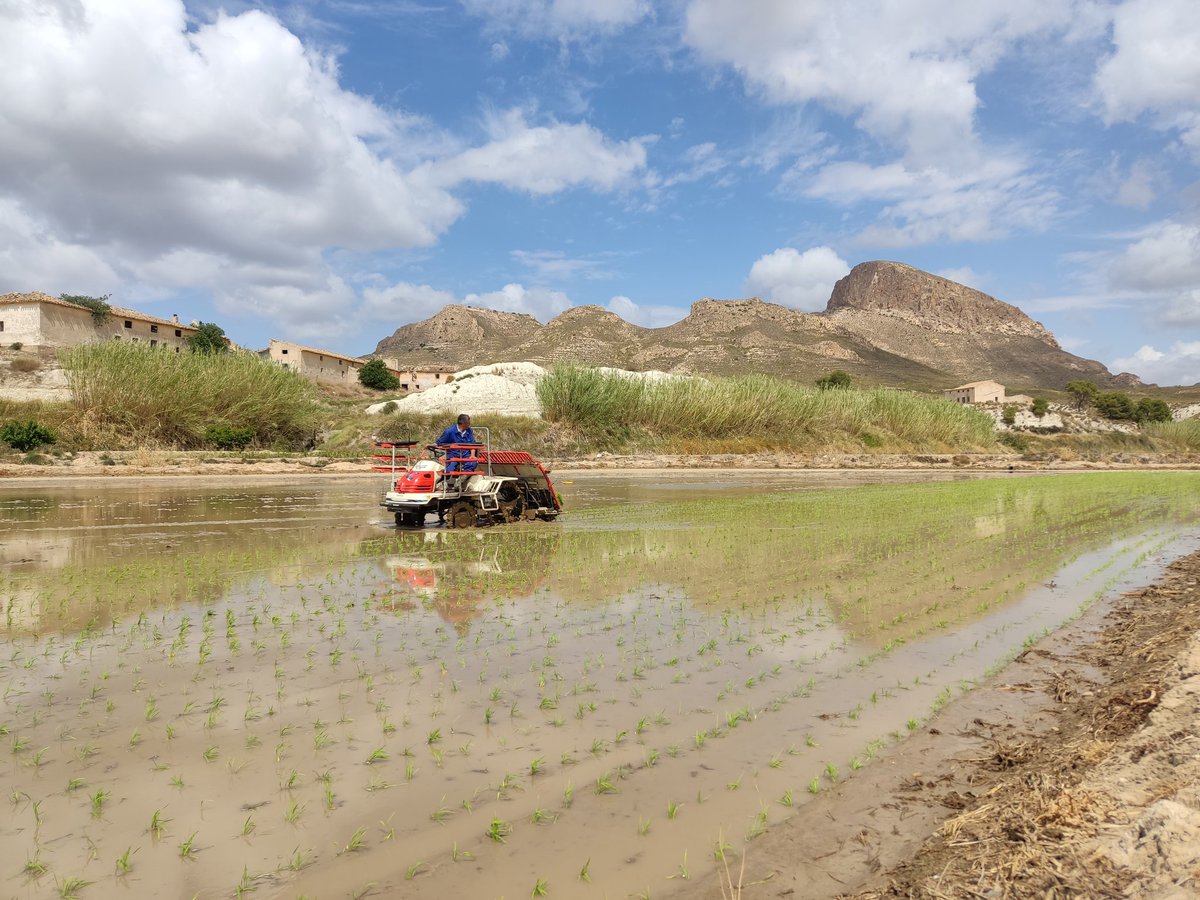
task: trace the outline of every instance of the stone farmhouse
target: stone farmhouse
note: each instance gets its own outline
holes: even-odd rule
[[[18,343],[27,348],[66,347],[109,340],[126,340],[172,349],[177,352],[186,347],[187,338],[197,332],[195,325],[183,325],[176,316],[165,319],[113,305],[107,315],[99,320],[90,310],[40,292],[0,294],[0,344],[7,346]]]
[[[271,338],[267,349],[258,352],[260,356],[277,363],[315,381],[330,384],[357,384],[358,372],[370,359],[350,357],[332,351],[308,347],[291,342]],[[454,369],[431,368],[416,370],[398,368],[395,360],[384,359],[387,368],[400,382],[400,390],[414,392],[445,382]]]
[[[962,404],[977,404],[991,402],[1001,402],[1005,400],[1005,387],[996,381],[986,380],[961,385],[955,388],[943,391],[943,398]]]

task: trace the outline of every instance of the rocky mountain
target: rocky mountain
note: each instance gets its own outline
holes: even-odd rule
[[[435,364],[462,367],[504,360],[523,360],[545,364],[569,361],[634,369],[723,374],[764,372],[811,380],[839,368],[865,383],[940,389],[967,381],[994,379],[1005,384],[1011,392],[1063,387],[1069,380],[1086,379],[1108,387],[1115,378],[1102,364],[1063,351],[1051,333],[1012,305],[955,282],[894,262],[861,263],[836,284],[824,313],[806,313],[756,299],[724,301],[707,298],[695,302],[686,318],[665,328],[641,328],[597,306],[574,307],[543,325],[527,315],[450,305],[428,320],[402,327],[380,342],[373,355],[397,359],[403,366]]]

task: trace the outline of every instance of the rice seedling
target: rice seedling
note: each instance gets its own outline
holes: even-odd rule
[[[487,829],[485,833],[488,838],[495,842],[502,843],[506,843],[506,839],[512,832],[512,824],[494,816],[490,821]]]
[[[360,827],[354,831],[349,839],[339,852],[342,854],[356,852],[362,849],[366,846],[366,827]]]
[[[92,883],[79,877],[70,876],[62,879],[63,880],[55,879],[56,889],[59,895],[62,900],[74,900],[79,896],[79,892]]]
[[[198,832],[193,832],[178,846],[178,853],[181,859],[192,859],[197,851],[195,844],[195,839]]]

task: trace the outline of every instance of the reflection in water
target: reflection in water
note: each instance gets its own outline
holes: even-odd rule
[[[0,756],[0,779],[22,786],[0,828],[0,859],[33,860],[52,845],[54,873],[79,874],[102,897],[127,891],[112,862],[132,850],[138,887],[159,896],[232,896],[266,872],[282,895],[342,896],[369,888],[382,897],[523,896],[543,880],[563,895],[616,896],[659,892],[686,865],[699,882],[719,845],[733,851],[912,729],[962,687],[1131,572],[1197,519],[1200,479],[1193,475],[1105,475],[793,491],[776,479],[738,479],[737,488],[623,487],[606,505],[601,484],[560,521],[473,530],[404,531],[370,524],[376,486],[360,482],[231,490],[177,486],[80,492],[46,491],[0,504],[5,532],[0,585],[6,648],[0,656],[0,721],[12,750]],[[202,867],[180,858],[189,834],[203,850]],[[158,814],[171,820],[165,840],[147,830]],[[26,896],[49,896],[52,885],[30,878]],[[493,820],[506,827],[503,843],[485,836]]]
[[[214,600],[262,575],[280,584],[300,571],[336,566],[350,558],[376,558],[391,578],[388,589],[406,608],[434,608],[461,633],[492,601],[531,595],[541,587],[572,603],[603,603],[652,585],[678,591],[696,606],[761,611],[791,605],[819,605],[857,640],[880,644],[941,628],[1005,602],[1079,554],[1150,527],[1195,522],[1197,479],[1191,475],[1112,475],[875,486],[838,490],[726,495],[708,485],[704,500],[591,506],[548,528],[541,523],[461,532],[369,530],[361,524],[371,488],[354,484],[335,491],[264,486],[239,492],[144,488],[115,493],[70,491],[0,504],[7,535],[0,553],[3,626],[12,634],[78,630],[160,607]]]

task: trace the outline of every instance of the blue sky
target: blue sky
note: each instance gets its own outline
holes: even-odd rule
[[[1162,384],[1200,383],[1200,5],[1191,0],[456,0],[227,0],[19,0],[0,10],[0,290],[111,294],[113,301],[149,312],[219,322],[238,343],[258,347],[274,335],[357,355],[399,326],[456,301],[529,313],[544,321],[571,305],[597,303],[645,326],[676,322],[696,298],[757,296],[804,310],[822,309],[834,282],[860,261],[890,258],[954,278],[1017,305],[1051,329],[1069,350]]]

